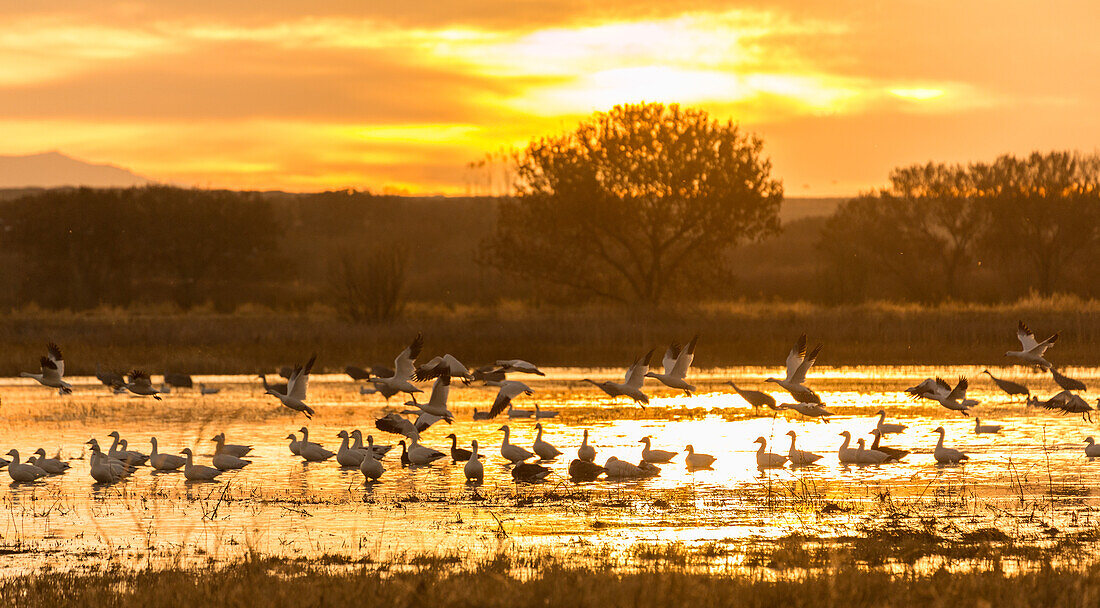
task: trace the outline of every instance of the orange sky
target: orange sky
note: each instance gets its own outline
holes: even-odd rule
[[[789,195],[849,194],[883,183],[892,166],[930,160],[961,161],[1056,147],[1095,151],[1100,137],[1100,77],[1100,4],[1092,0],[1052,2],[862,1],[690,2],[474,0],[400,3],[286,0],[261,4],[216,1],[0,0],[4,25],[0,39],[0,155],[59,150],[86,160],[118,164],[155,179],[195,186],[300,190],[353,187],[458,194],[477,178],[465,165],[490,152],[573,126],[581,117],[621,102],[664,101],[700,106],[760,134]]]

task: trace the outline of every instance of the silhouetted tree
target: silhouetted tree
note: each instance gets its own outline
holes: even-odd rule
[[[610,299],[656,305],[670,292],[702,277],[722,276],[721,255],[726,248],[779,230],[778,212],[783,194],[781,183],[771,177],[771,163],[762,156],[763,144],[758,137],[742,133],[734,123],[714,120],[704,111],[652,103],[619,106],[584,121],[572,133],[535,139],[517,157],[516,197],[500,205],[494,235],[483,244],[480,261],[498,269]]]
[[[398,248],[377,246],[362,256],[349,249],[341,250],[334,261],[330,274],[330,282],[338,309],[350,320],[358,322],[374,322],[391,320],[400,314],[403,307],[406,272],[405,254]]]

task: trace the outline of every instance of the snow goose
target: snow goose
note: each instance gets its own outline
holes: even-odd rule
[[[143,396],[150,396],[159,401],[161,399],[160,395],[163,391],[158,390],[152,386],[151,379],[147,373],[141,370],[134,369],[129,373],[128,382],[123,386],[134,395]]]
[[[535,410],[534,417],[537,419],[544,419],[555,418],[559,416],[560,412],[556,411],[546,410],[541,409],[538,403],[534,403]]]
[[[224,431],[214,436],[211,440],[215,442],[215,453],[226,453],[238,457],[242,457],[248,454],[253,448],[248,445],[243,445],[229,444],[225,443],[226,439]]]
[[[9,475],[13,481],[18,483],[27,482],[33,482],[38,479],[48,475],[47,471],[33,464],[24,463],[20,463],[19,453],[16,449],[12,449],[6,454],[12,457],[7,469]]]
[[[787,461],[787,457],[778,454],[766,452],[766,439],[762,436],[753,442],[760,444],[759,448],[756,455],[756,460],[758,468],[762,469],[767,468],[782,468]]]
[[[785,434],[791,437],[791,444],[788,455],[788,458],[793,466],[805,466],[812,465],[817,461],[824,457],[811,452],[799,450],[795,448],[796,440],[796,433],[793,429]]]
[[[445,457],[445,454],[437,450],[418,444],[419,438],[410,438],[410,444],[406,445],[405,440],[398,441],[403,451],[402,459],[413,465],[429,465],[435,461]]]
[[[651,448],[651,437],[646,436],[639,441],[645,445],[642,451],[642,460],[651,463],[666,463],[671,461],[679,452],[676,452]]]
[[[1076,390],[1083,391],[1088,389],[1085,384],[1079,380],[1068,377],[1059,372],[1055,367],[1051,366],[1050,369],[1053,379],[1058,386],[1064,390]]]
[[[101,450],[97,442],[93,439],[86,443],[91,446],[92,453],[90,460],[90,474],[95,481],[99,483],[108,484],[119,482],[127,477],[131,474],[133,469],[120,462],[111,460]]]
[[[777,410],[777,404],[775,399],[770,395],[760,391],[745,389],[741,388],[732,381],[726,382],[747,402],[755,409],[762,407],[767,407],[773,410]]]
[[[881,464],[889,459],[889,455],[881,451],[873,449],[867,449],[864,438],[860,438],[857,442],[858,446],[856,450],[856,461],[860,464]]]
[[[524,360],[516,359],[511,360],[497,360],[495,364],[497,368],[495,371],[506,374],[509,373],[523,373],[532,374],[540,376],[546,375],[533,364]]]
[[[526,482],[531,483],[544,480],[550,473],[550,469],[539,464],[520,462],[512,470],[513,479],[518,482]]]
[[[502,425],[498,430],[504,432],[504,437],[501,445],[500,452],[503,458],[514,464],[526,460],[536,455],[520,446],[514,445],[509,442],[510,436],[510,428],[506,425]]]
[[[104,453],[104,459],[114,468],[125,471],[127,475],[137,469],[136,466],[113,457],[108,454]],[[93,453],[97,451],[102,452],[97,440],[93,438],[85,443],[92,447]]]
[[[692,444],[688,444],[685,449],[687,453],[685,457],[685,464],[690,469],[701,469],[710,468],[717,459],[711,455],[700,453],[696,453]]]
[[[909,454],[909,451],[880,445],[882,434],[878,428],[872,430],[868,433],[874,435],[874,439],[870,449],[886,453],[889,457],[888,461],[893,460],[895,461],[900,460]]]
[[[471,450],[463,468],[465,478],[469,482],[481,482],[484,478],[484,469],[478,453],[478,442],[474,439],[471,443]],[[454,446],[452,446],[452,454],[454,451]]]
[[[474,454],[469,450],[457,447],[457,437],[453,432],[445,437],[452,440],[450,452],[452,463],[463,462],[467,462]]]
[[[577,451],[578,458],[583,461],[590,462],[594,462],[596,454],[596,450],[588,442],[589,432],[586,428],[583,432],[583,437],[582,444]]]
[[[946,409],[959,412],[969,417],[969,409],[979,403],[976,399],[967,399],[968,381],[965,377],[960,377],[954,388],[941,378],[935,378],[936,389],[924,393],[923,397],[937,402]]]
[[[214,467],[221,471],[242,469],[253,462],[250,460],[246,460],[225,452],[217,452],[212,458],[212,463]]]
[[[568,470],[571,479],[576,482],[585,481],[594,481],[602,474],[606,473],[605,467],[586,460],[574,459],[570,464]]]
[[[970,459],[967,455],[956,449],[944,447],[945,429],[941,426],[933,431],[939,434],[939,438],[934,451],[934,457],[937,462],[941,464],[955,464]]]
[[[373,444],[373,440],[368,447],[363,447],[363,440],[361,431],[356,429],[351,432],[351,436],[355,441],[351,449],[360,451],[371,450],[376,459],[380,460],[392,449],[393,445]]]
[[[418,381],[425,381],[437,378],[444,374],[462,379],[464,383],[468,385],[473,379],[473,376],[465,365],[460,362],[453,356],[449,354],[435,357],[422,366],[418,367],[415,373],[415,379]]]
[[[223,473],[219,469],[202,465],[196,465],[193,461],[193,454],[191,448],[185,448],[180,452],[186,456],[186,463],[184,466],[184,476],[189,481],[211,481]]]
[[[262,385],[266,394],[269,391],[274,391],[278,393],[286,394],[288,386],[287,383],[268,383],[264,374],[258,374],[257,377],[261,379]]]
[[[285,437],[291,440],[289,447],[290,452],[294,455],[300,455],[301,441],[297,438],[295,434],[292,433]]]
[[[1059,336],[1059,331],[1041,343],[1036,340],[1033,333],[1021,319],[1018,324],[1017,336],[1023,348],[1019,351],[1006,351],[1004,355],[1025,365],[1041,367],[1048,370],[1053,366],[1044,357],[1045,352],[1056,343]]]
[[[1015,382],[995,377],[987,368],[982,373],[987,374],[998,388],[1010,396],[1019,395],[1030,396],[1030,390],[1025,386]]]
[[[96,363],[96,378],[104,385],[113,390],[120,388],[126,383],[122,375],[118,372],[109,370],[105,371],[101,370],[99,363]]]
[[[533,451],[539,456],[540,460],[551,460],[562,454],[557,448],[542,439],[543,431],[543,427],[541,423],[536,423],[535,427],[537,431],[536,437],[533,443]]]
[[[668,387],[682,390],[689,396],[696,390],[695,386],[688,383],[686,377],[692,363],[699,334],[695,334],[688,343],[686,347],[682,347],[679,343],[673,342],[666,351],[662,361],[664,372],[660,373],[652,371],[647,372],[644,376],[655,378]]]
[[[650,475],[647,471],[638,466],[628,462],[621,460],[613,456],[606,461],[604,466],[608,478],[632,478],[645,477]]]
[[[795,411],[801,415],[808,418],[815,418],[824,423],[829,423],[828,417],[834,414],[826,409],[820,404],[816,403],[793,403],[791,404],[784,404],[778,405],[779,409],[787,409]]]
[[[335,453],[322,447],[318,444],[313,442],[308,442],[304,437],[299,446],[299,455],[305,460],[309,462],[318,462],[323,461],[335,456]]]
[[[885,423],[886,413],[884,409],[881,409],[877,412],[878,418],[876,429],[882,437],[891,434],[899,434],[904,432],[908,428],[907,425],[896,423]]]
[[[186,464],[186,459],[178,455],[158,452],[158,441],[156,437],[151,437],[150,442],[152,447],[149,459],[149,463],[155,470],[162,471],[174,471],[179,469]]]
[[[648,371],[654,350],[650,350],[647,354],[637,359],[628,370],[623,383],[617,383],[612,381],[596,382],[587,378],[583,380],[596,386],[612,397],[627,396],[644,409],[645,405],[649,403],[649,397],[641,390]]]
[[[148,459],[147,456],[137,451],[130,451],[126,449],[126,443],[121,437],[118,431],[113,431],[107,435],[113,438],[112,444],[107,453],[108,457],[114,459],[125,462],[130,465],[139,466],[145,464]]]
[[[849,431],[842,431],[839,435],[845,438],[842,444],[838,449],[838,458],[841,463],[846,464],[858,464],[857,451],[856,449],[850,448],[851,436]]]
[[[202,396],[218,394],[222,390],[219,388],[211,387],[207,387],[206,383],[199,383],[199,391]]]
[[[33,454],[38,457],[34,464],[51,475],[56,475],[63,474],[72,466],[67,462],[63,461],[58,458],[48,458],[44,448],[39,448]]]
[[[58,390],[60,394],[72,394],[72,386],[64,380],[64,362],[62,353],[57,344],[50,342],[47,346],[47,356],[40,357],[40,373],[21,372],[20,376],[34,379],[41,385]]]
[[[472,376],[475,381],[489,382],[490,381],[501,381],[506,379],[506,373],[494,365],[490,365],[477,368],[471,372]]]
[[[786,390],[799,402],[820,402],[813,390],[804,385],[807,373],[814,364],[822,348],[820,343],[807,355],[806,346],[806,334],[802,334],[789,353],[786,360],[786,376],[782,378],[768,377],[765,382],[774,382]]]
[[[359,469],[368,482],[377,481],[383,474],[385,469],[381,462],[374,456],[373,436],[368,435],[367,439],[368,447],[364,452],[364,456],[359,465]]]
[[[316,354],[313,354],[304,367],[300,364],[295,367],[289,378],[287,393],[281,393],[268,388],[265,393],[275,396],[283,405],[295,411],[301,412],[310,420],[314,414],[314,410],[306,404],[308,383],[312,367],[316,359]]]
[[[509,405],[507,410],[507,414],[510,419],[523,418],[523,419],[530,418],[534,417],[534,410],[523,410]]]
[[[355,381],[368,380],[371,378],[371,372],[365,368],[349,365],[345,367],[345,373]]]
[[[1092,458],[1100,457],[1100,445],[1096,444],[1094,438],[1090,436],[1085,439],[1086,447],[1083,449],[1087,457]]]
[[[416,370],[415,361],[420,354],[423,346],[423,336],[419,332],[411,344],[400,352],[394,360],[394,368],[392,376],[378,377],[372,380],[376,387],[386,387],[386,389],[411,394],[422,391],[410,382]]]
[[[414,406],[426,413],[444,420],[449,424],[453,421],[454,417],[453,413],[448,410],[448,401],[451,382],[451,376],[445,372],[436,376],[434,382],[429,400],[423,403],[419,403],[414,400],[407,402],[406,405],[410,406]]]
[[[975,416],[975,423],[974,434],[998,434],[1003,429],[1003,425],[982,425],[979,418]]]

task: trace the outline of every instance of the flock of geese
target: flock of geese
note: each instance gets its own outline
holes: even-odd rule
[[[393,367],[346,368],[347,374],[370,385],[360,392],[381,394],[386,400],[406,393],[406,409],[380,417],[374,424],[379,431],[400,436],[401,466],[425,466],[449,458],[453,464],[461,463],[468,483],[483,482],[485,455],[475,439],[465,450],[454,433],[449,434],[450,449],[446,452],[421,444],[421,435],[437,422],[451,423],[456,418],[447,406],[453,378],[467,385],[477,381],[498,390],[488,411],[474,410],[474,420],[489,420],[505,414],[510,418],[535,418],[536,436],[530,449],[511,442],[511,427],[502,424],[499,452],[517,481],[540,481],[552,472],[543,464],[556,459],[564,453],[545,439],[541,420],[556,418],[558,411],[516,409],[512,401],[535,391],[522,381],[508,378],[509,374],[545,375],[536,365],[520,359],[498,360],[495,364],[470,370],[451,354],[440,355],[421,365],[416,364],[424,343],[419,334],[395,359]],[[105,452],[95,438],[90,439],[90,475],[99,484],[122,482],[144,465],[161,472],[182,471],[188,481],[213,481],[224,472],[247,468],[252,445],[228,444],[223,432],[211,438],[215,449],[209,466],[197,463],[190,447],[175,453],[158,451],[157,438],[151,437],[149,455],[133,449],[117,431],[111,433],[112,443]],[[1059,338],[1057,333],[1040,343],[1021,320],[1016,331],[1022,349],[1004,353],[1015,362],[1050,372],[1063,391],[1046,400],[1037,399],[1026,386],[985,373],[1006,394],[1025,397],[1027,405],[1068,414],[1079,414],[1091,421],[1092,406],[1076,393],[1086,385],[1059,372],[1044,356]],[[787,355],[785,377],[764,379],[788,392],[794,403],[778,403],[771,394],[728,383],[750,406],[776,411],[789,410],[826,423],[832,414],[806,380],[821,350],[820,343],[808,352],[806,334],[801,335]],[[696,334],[684,347],[675,342],[665,350],[661,372],[649,370],[656,348],[637,358],[627,370],[624,381],[583,379],[613,398],[625,396],[643,408],[650,402],[643,388],[647,377],[691,396],[697,388],[687,380],[698,339]],[[310,439],[308,426],[286,436],[290,453],[310,463],[334,459],[340,467],[359,469],[368,483],[377,482],[387,470],[382,461],[395,446],[376,444],[373,435],[364,436],[361,430],[339,431],[340,445],[335,452]],[[651,436],[638,440],[644,446],[637,464],[611,457],[600,465],[587,429],[568,470],[571,479],[588,482],[600,478],[637,478],[658,475],[680,452],[653,448]],[[846,430],[836,455],[841,464],[881,464],[903,459],[910,451],[880,444],[886,437],[905,432],[906,425],[886,421],[886,411],[880,410],[870,446],[862,436],[852,448],[852,435]],[[316,413],[307,403],[309,379],[316,358],[315,354],[304,364],[280,371],[288,382],[271,384],[260,374],[264,391],[286,407],[311,419]],[[968,416],[978,402],[967,397],[968,380],[961,377],[954,386],[935,376],[905,390],[912,397],[936,402],[947,410]],[[137,369],[126,375],[97,369],[97,378],[113,390],[158,399],[172,387],[193,386],[189,375],[165,374],[165,386],[154,388],[149,375]],[[33,482],[44,477],[64,474],[71,465],[40,448],[23,463],[17,450],[8,451],[11,461],[0,459],[14,482]],[[760,469],[812,466],[825,456],[797,448],[797,433],[791,429],[787,454],[767,452],[767,439],[759,436],[756,460]],[[64,395],[74,391],[64,377],[64,360],[60,348],[51,342],[40,362],[40,372],[21,374]],[[935,430],[939,437],[932,453],[938,464],[957,464],[969,459],[964,452],[944,445],[946,432],[942,426]],[[711,468],[717,458],[698,452],[689,443],[684,450],[683,464],[690,470]],[[984,424],[975,416],[974,434],[999,434],[1003,426]],[[1090,437],[1086,438],[1085,456],[1100,457],[1100,446]],[[423,391],[414,382],[433,381],[427,400],[416,399]],[[199,385],[203,396],[219,390]]]

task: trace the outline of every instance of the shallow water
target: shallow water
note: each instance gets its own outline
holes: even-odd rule
[[[1006,425],[1001,435],[973,435],[973,419],[909,398],[901,390],[942,369],[878,366],[858,368],[815,368],[810,381],[835,414],[828,424],[800,419],[795,413],[754,412],[723,382],[728,379],[758,390],[774,369],[742,368],[697,372],[694,379],[700,390],[693,397],[646,383],[654,398],[646,411],[607,398],[580,379],[617,377],[620,370],[552,369],[545,378],[517,375],[536,389],[535,397],[520,397],[516,405],[561,411],[559,418],[544,420],[545,438],[565,453],[549,465],[555,474],[541,485],[515,484],[498,451],[504,422],[512,428],[512,442],[529,447],[535,435],[533,419],[471,421],[472,408],[487,409],[495,389],[459,386],[450,393],[454,425],[437,424],[423,434],[423,443],[447,452],[447,433],[456,433],[464,447],[477,438],[486,457],[484,485],[466,485],[461,466],[444,459],[429,467],[401,468],[398,447],[383,460],[387,470],[380,483],[366,486],[357,469],[341,469],[336,462],[306,463],[288,452],[286,436],[307,422],[262,394],[252,378],[227,376],[200,379],[222,392],[203,397],[194,390],[177,390],[160,401],[112,395],[92,379],[75,379],[76,394],[65,397],[21,379],[0,379],[5,451],[16,447],[24,458],[40,446],[72,461],[69,473],[34,484],[12,484],[0,490],[0,568],[9,573],[42,568],[78,568],[105,561],[134,565],[235,558],[247,552],[308,558],[329,554],[382,559],[406,552],[489,553],[507,545],[567,550],[577,546],[617,549],[641,542],[748,542],[798,532],[835,536],[858,529],[886,501],[957,521],[959,529],[1056,526],[1064,532],[1095,527],[1100,467],[1083,456],[1083,440],[1094,427],[1080,418],[1038,411],[1000,393],[977,369],[951,370],[970,376],[982,421]],[[253,444],[252,465],[212,483],[187,483],[181,473],[154,474],[145,466],[127,481],[107,488],[93,484],[83,443],[95,436],[106,449],[110,430],[118,430],[134,450],[149,451],[148,437],[156,435],[163,452],[193,447],[200,462],[209,462],[212,435],[224,430],[230,443]],[[311,439],[335,451],[340,429],[360,428],[379,443],[394,444],[399,437],[378,432],[372,421],[401,404],[359,394],[358,385],[341,375],[313,377],[310,400],[318,413],[308,425]],[[637,463],[643,436],[652,435],[655,447],[682,452],[654,479],[573,484],[565,473],[586,428],[602,462],[612,455]],[[901,463],[851,468],[836,461],[841,430],[866,438],[879,408],[910,428],[884,444],[913,451]],[[798,448],[826,455],[816,467],[757,470],[754,439],[765,436],[770,451],[786,454],[789,429],[798,433]],[[964,466],[937,466],[931,454],[940,424],[947,429],[947,445],[964,450],[972,459]],[[1047,376],[1003,368],[994,373],[1026,383],[1044,399],[1058,390]],[[681,454],[687,443],[718,458],[712,470],[687,471]],[[1100,369],[1071,369],[1065,371],[1091,385],[1100,385]],[[1020,512],[1041,510],[1042,518],[1021,519]],[[828,502],[840,507],[830,514],[820,512]]]

